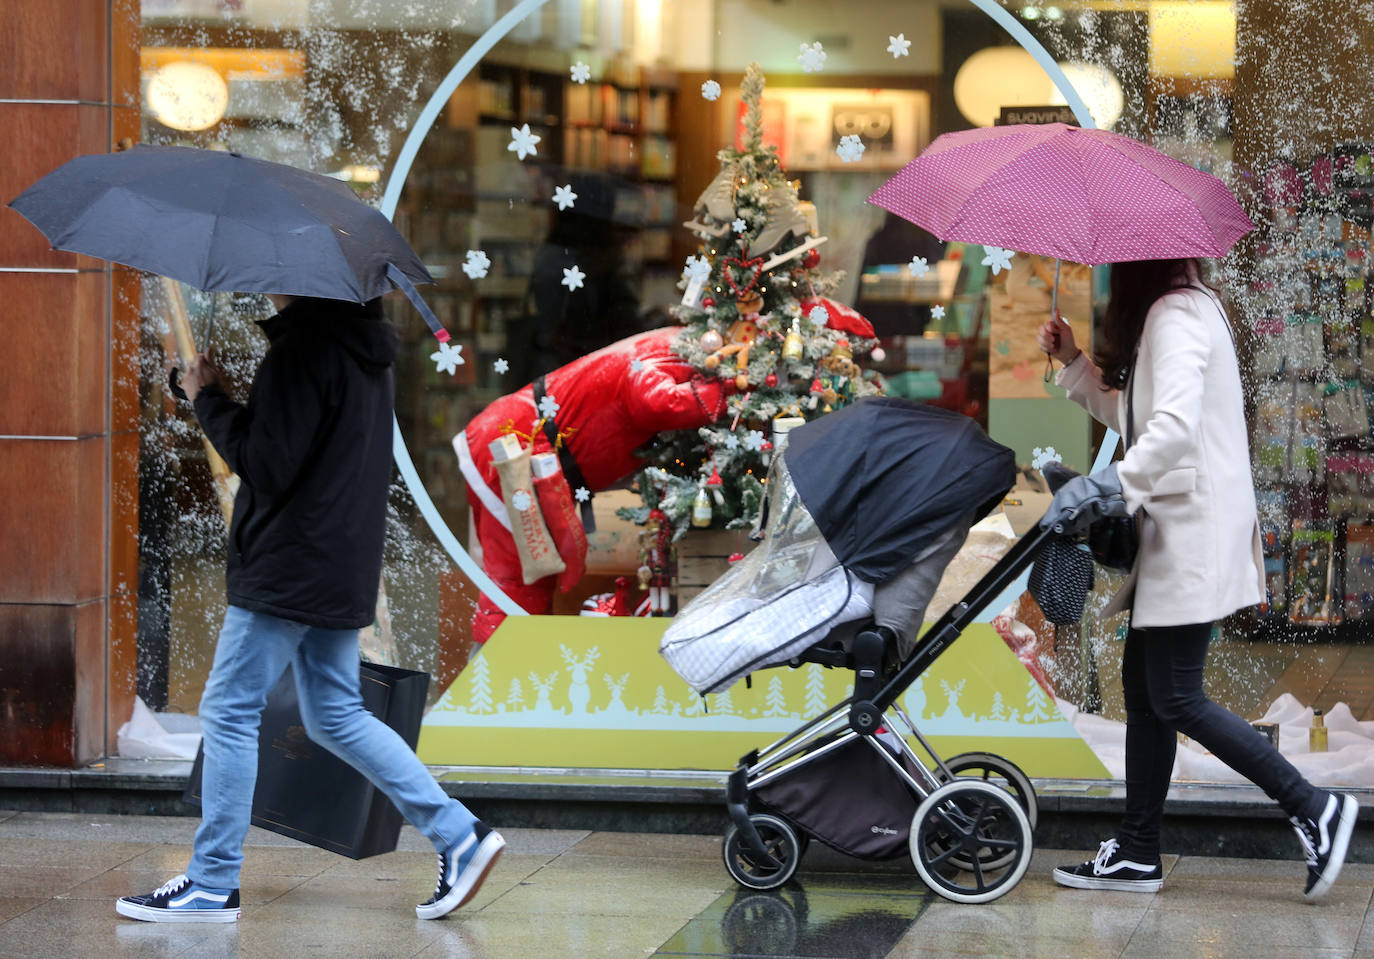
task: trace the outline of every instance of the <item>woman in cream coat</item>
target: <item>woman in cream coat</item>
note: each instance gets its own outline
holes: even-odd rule
[[[1141,544],[1134,568],[1107,611],[1132,610],[1121,670],[1126,704],[1126,808],[1117,837],[1103,842],[1094,860],[1053,872],[1058,883],[1079,888],[1154,892],[1163,886],[1159,828],[1174,763],[1177,731],[1188,735],[1263,789],[1286,810],[1308,857],[1307,898],[1322,896],[1340,871],[1359,806],[1353,797],[1315,788],[1249,724],[1206,698],[1202,684],[1207,647],[1215,620],[1264,599],[1263,567],[1238,365],[1230,328],[1218,297],[1200,281],[1196,260],[1122,262],[1112,267],[1109,302],[1095,359],[1077,349],[1070,326],[1055,317],[1037,335],[1041,348],[1065,365],[1056,380],[1097,419],[1131,440],[1120,461],[1090,476],[1077,477],[1061,487],[1043,523],[1074,531],[1099,516],[1136,515]]]

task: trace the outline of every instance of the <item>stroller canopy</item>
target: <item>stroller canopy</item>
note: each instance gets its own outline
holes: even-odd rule
[[[957,524],[976,522],[996,506],[1016,482],[1014,451],[991,440],[974,420],[957,413],[892,397],[871,397],[812,421],[789,433],[785,456],[796,491],[840,563],[852,573],[870,583],[881,583],[909,565],[928,543]]]

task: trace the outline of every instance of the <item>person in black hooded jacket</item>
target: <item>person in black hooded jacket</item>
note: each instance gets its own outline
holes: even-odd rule
[[[187,871],[150,894],[120,898],[118,913],[147,921],[230,922],[239,918],[238,879],[256,779],[260,717],[268,694],[289,664],[293,667],[306,734],[367,776],[434,845],[439,856],[439,878],[434,895],[415,908],[419,918],[439,918],[471,899],[504,847],[503,838],[445,792],[398,734],[363,708],[359,685],[358,629],[372,623],[380,580],[390,474],[396,334],[383,318],[379,299],[363,304],[313,298],[271,297],[279,313],[262,324],[271,343],[244,406],[229,398],[209,355],[198,356],[181,380],[205,433],[239,479],[228,546],[227,591],[229,605],[200,708],[204,742],[202,818]]]

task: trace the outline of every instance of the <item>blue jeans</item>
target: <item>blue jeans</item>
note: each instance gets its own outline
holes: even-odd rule
[[[293,666],[302,718],[307,735],[362,773],[390,798],[402,814],[441,851],[469,833],[476,818],[459,802],[449,797],[398,734],[364,708],[360,692],[358,630],[323,629],[232,606],[227,611],[200,709],[204,743],[202,818],[187,875],[195,882],[215,888],[237,888],[257,775],[259,725],[267,697],[289,663]]]

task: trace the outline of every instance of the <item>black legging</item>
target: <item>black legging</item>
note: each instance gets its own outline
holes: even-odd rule
[[[1291,815],[1318,816],[1327,794],[1311,785],[1264,737],[1244,720],[1214,703],[1203,693],[1203,674],[1212,623],[1129,630],[1123,657],[1122,676],[1127,717],[1125,752],[1127,798],[1119,838],[1124,857],[1150,863],[1159,857],[1162,813],[1172,774],[1179,731],[1197,741],[1234,770],[1249,779]]]

